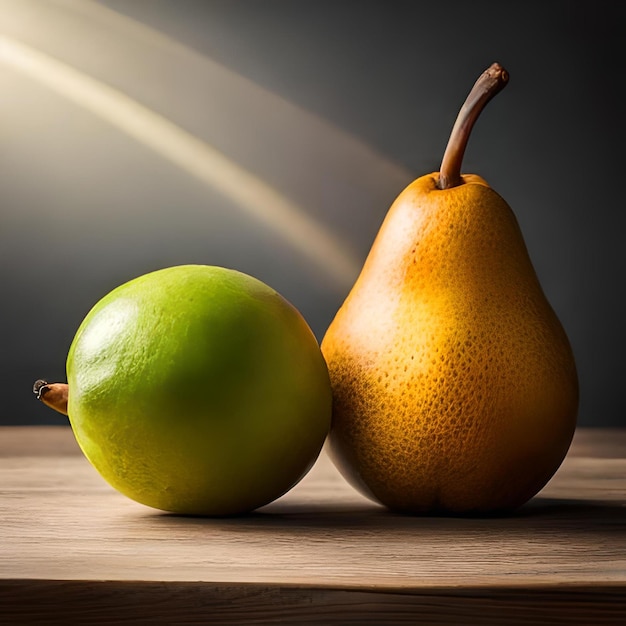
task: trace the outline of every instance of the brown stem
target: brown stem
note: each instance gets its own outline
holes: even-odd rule
[[[461,167],[464,154],[473,125],[488,102],[498,93],[502,90],[509,80],[508,72],[499,63],[494,63],[479,77],[467,97],[458,115],[450,136],[441,164],[438,185],[439,189],[448,189],[462,184]]]
[[[67,416],[68,396],[69,386],[64,383],[49,383],[44,380],[37,380],[33,386],[33,391],[38,399],[42,401],[47,406]]]

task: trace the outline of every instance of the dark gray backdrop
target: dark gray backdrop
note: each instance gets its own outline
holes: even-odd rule
[[[509,69],[512,82],[489,106],[475,128],[463,170],[480,174],[510,203],[518,218],[539,277],[573,344],[581,379],[580,425],[626,425],[622,387],[624,343],[624,75],[625,14],[622,2],[430,2],[387,0],[112,0],[81,8],[25,1],[10,9],[0,7],[0,35],[4,34],[125,94],[219,151],[283,194],[335,237],[352,263],[338,276],[320,259],[313,262],[278,230],[244,214],[233,200],[81,104],[46,83],[45,74],[37,77],[14,60],[0,65],[0,279],[2,286],[2,380],[5,386],[1,424],[64,423],[64,419],[35,402],[29,388],[36,377],[64,380],[64,359],[75,330],[90,307],[115,285],[152,269],[187,262],[227,265],[253,274],[274,286],[299,307],[320,339],[344,297],[391,201],[412,178],[436,170],[457,110],[476,77],[494,60]],[[10,15],[10,11],[31,11],[27,17]]]

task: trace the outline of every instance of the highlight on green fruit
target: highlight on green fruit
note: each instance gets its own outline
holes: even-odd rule
[[[328,372],[316,338],[300,312],[270,286],[244,273],[216,266],[184,265],[151,272],[117,287],[94,306],[79,327],[67,357],[67,384],[37,380],[32,390],[47,405],[68,415],[73,432],[84,454],[106,481],[126,496],[148,506],[175,513],[218,516],[242,514],[268,504],[290,490],[307,473],[319,455],[329,429],[332,403]]]

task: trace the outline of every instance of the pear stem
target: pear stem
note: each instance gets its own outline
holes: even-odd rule
[[[463,158],[473,125],[486,105],[495,95],[501,91],[508,82],[509,78],[508,72],[498,63],[494,63],[481,74],[468,95],[458,115],[451,133],[442,161],[437,186],[441,189],[448,189],[462,184],[461,167]]]
[[[39,400],[49,407],[67,416],[68,396],[69,388],[67,384],[63,383],[49,383],[44,380],[36,380],[33,386],[33,392]]]

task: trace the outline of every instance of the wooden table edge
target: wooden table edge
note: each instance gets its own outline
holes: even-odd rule
[[[609,583],[593,586],[564,583],[462,586],[414,586],[408,587],[331,585],[327,586],[277,583],[220,583],[193,581],[102,580],[98,581],[72,580],[0,579],[0,622],[10,624],[137,623],[288,624],[384,624],[389,626],[418,623],[507,624],[626,624],[626,583]]]

